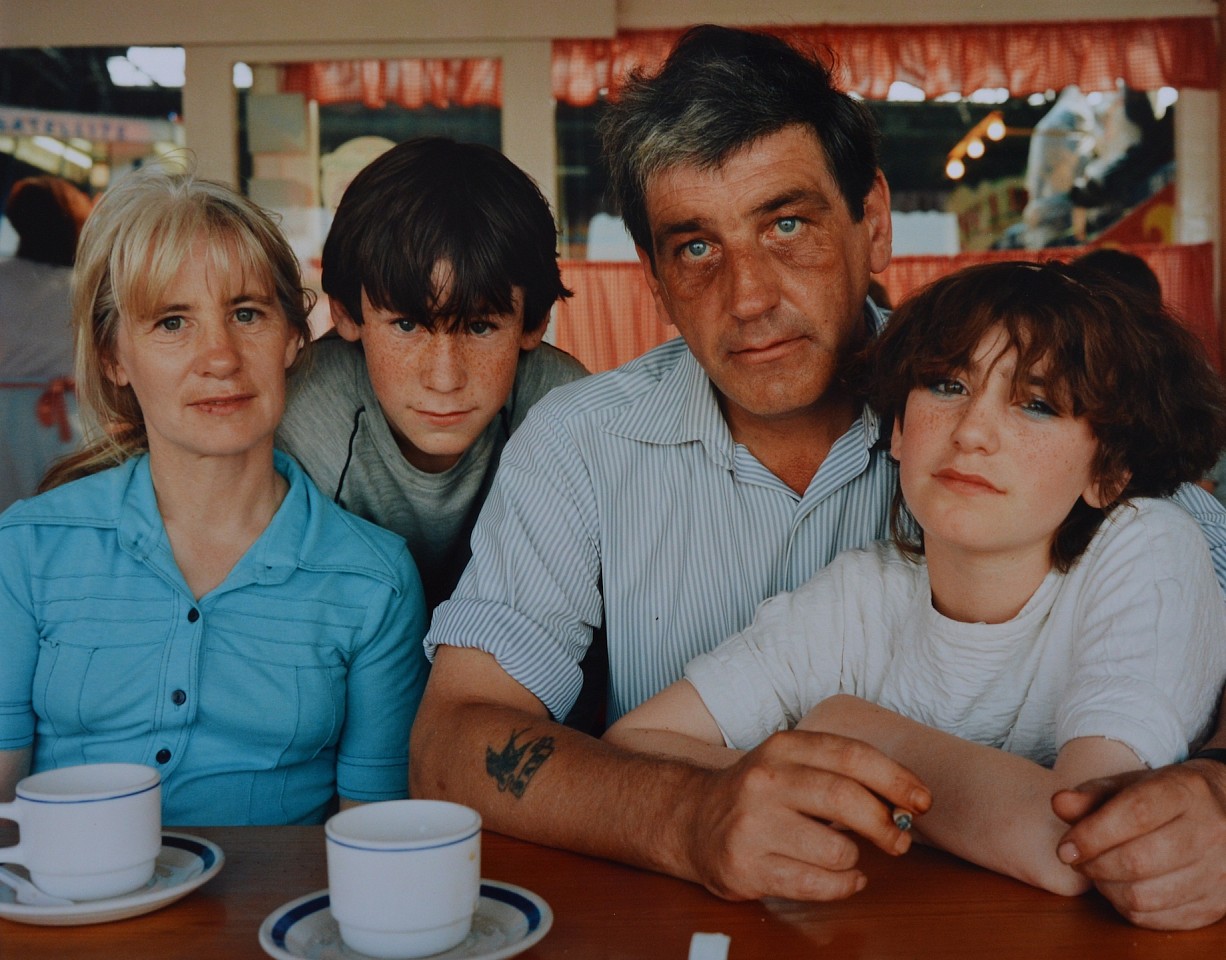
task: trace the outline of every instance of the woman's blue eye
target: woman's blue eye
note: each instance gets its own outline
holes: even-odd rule
[[[236,319],[241,323],[249,323],[255,321],[258,315],[256,310],[252,308],[239,308],[235,313]]]
[[[177,332],[182,328],[183,322],[183,318],[178,316],[172,316],[161,319],[158,323],[159,326],[168,331],[173,332]]]

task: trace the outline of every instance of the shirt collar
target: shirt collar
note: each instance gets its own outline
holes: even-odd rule
[[[311,515],[304,473],[294,460],[279,450],[274,450],[274,467],[288,482],[288,490],[268,526],[218,588],[228,590],[247,583],[280,583],[287,579],[299,565],[302,547],[308,537]],[[163,577],[178,583],[183,579],[174,560],[153,487],[148,454],[144,453],[116,469],[129,471],[118,523],[118,534],[121,547],[131,555],[154,566]]]
[[[609,421],[605,427],[608,432],[634,440],[665,445],[675,445],[699,441],[715,463],[731,469],[735,458],[735,444],[715,397],[715,392],[709,377],[679,337],[658,349],[676,351],[676,362],[638,402],[629,406],[625,412]],[[850,431],[859,430],[865,448],[870,449],[882,440],[883,424],[875,412],[865,406]],[[863,317],[870,336],[876,336],[884,327],[889,315],[870,299],[866,299]]]

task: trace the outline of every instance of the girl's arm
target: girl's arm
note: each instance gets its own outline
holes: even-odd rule
[[[1058,859],[1055,849],[1068,827],[1052,812],[1051,796],[1059,790],[1091,778],[1113,774],[1143,766],[1133,752],[1124,744],[1099,737],[1076,738],[1065,745],[1051,770],[1027,759],[945,733],[853,696],[837,694],[817,706],[798,724],[798,729],[837,733],[866,741],[916,773],[932,791],[933,806],[914,827],[920,838],[970,861],[1061,895],[1077,895],[1090,888],[1090,882]]]
[[[604,740],[637,752],[688,760],[713,769],[728,767],[741,756],[742,752],[725,746],[725,741],[714,718],[695,688],[689,681],[681,679],[616,721],[603,735]]]

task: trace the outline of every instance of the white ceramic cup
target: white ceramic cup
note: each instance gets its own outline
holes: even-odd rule
[[[151,879],[161,844],[161,797],[159,772],[148,766],[124,763],[101,763],[58,768],[31,775],[18,782],[13,803],[0,803],[0,816],[19,823],[19,843],[0,848],[0,862],[26,865],[33,883],[46,893],[74,900],[94,900],[117,896],[139,889]]]
[[[468,934],[479,898],[481,817],[475,810],[455,803],[426,800],[400,800],[366,804],[335,814],[325,825],[330,907],[346,946],[375,958],[415,958],[443,952],[462,942]]]

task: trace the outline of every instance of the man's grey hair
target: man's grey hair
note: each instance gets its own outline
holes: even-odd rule
[[[704,169],[718,168],[730,155],[763,137],[797,123],[811,130],[821,143],[829,167],[854,222],[859,222],[877,173],[879,133],[868,107],[833,86],[830,70],[813,53],[805,53],[772,35],[709,25],[693,27],[682,36],[660,71],[652,76],[633,71],[616,102],[611,103],[599,127],[608,168],[612,198],[633,240],[655,260],[645,198],[650,177],[678,165],[692,165]]]

